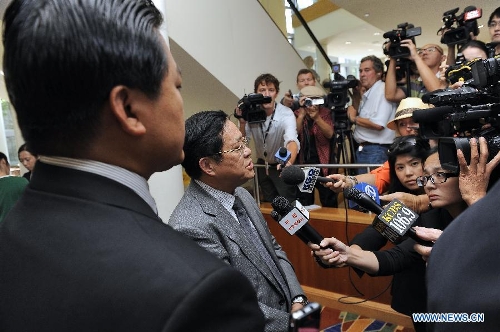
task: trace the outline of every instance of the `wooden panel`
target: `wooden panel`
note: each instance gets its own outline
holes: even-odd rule
[[[389,305],[391,300],[390,291],[391,276],[381,277],[372,277],[368,275],[364,275],[360,278],[352,268],[340,268],[322,269],[311,256],[311,251],[298,237],[289,235],[279,224],[270,217],[271,207],[269,203],[261,203],[261,210],[267,222],[272,233],[283,248],[294,266],[299,282],[303,285],[323,290],[371,300]],[[335,237],[345,242],[356,234],[364,230],[372,221],[375,216],[374,214],[348,210],[346,224],[346,209],[322,208],[317,210],[311,211],[309,223],[322,235],[326,237]],[[389,248],[393,245],[389,243],[385,248]],[[356,288],[363,294],[357,293]]]

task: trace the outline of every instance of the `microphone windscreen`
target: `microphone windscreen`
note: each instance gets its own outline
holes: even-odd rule
[[[271,204],[274,210],[282,216],[286,215],[287,213],[293,209],[293,208],[289,202],[285,197],[281,196],[276,196],[273,200]]]
[[[291,165],[293,166],[284,167],[281,173],[281,177],[284,182],[285,183],[289,185],[297,185],[301,183],[305,180],[305,176],[304,171],[299,167]]]

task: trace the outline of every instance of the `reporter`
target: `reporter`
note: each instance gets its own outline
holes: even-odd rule
[[[355,185],[360,182],[364,182],[377,187],[381,195],[389,190],[390,178],[389,163],[387,161],[380,167],[371,171],[370,173],[353,176],[347,176],[343,174],[334,174],[327,176],[336,180],[338,182],[325,184],[329,188],[335,192],[339,193],[346,189]],[[394,118],[386,124],[388,128],[396,131],[396,136],[400,136],[417,135],[418,131],[418,123],[413,122],[412,117],[413,111],[417,109],[426,109],[430,106],[422,102],[420,98],[410,97],[402,100],[399,105]],[[426,195],[417,196],[406,193],[395,193],[385,196],[381,196],[382,200],[390,201],[395,198],[399,199],[413,210],[419,213],[427,210],[429,201]]]
[[[500,184],[496,183],[482,199],[476,201],[473,196],[469,203],[476,202],[463,213],[439,236],[428,260],[427,275],[428,311],[433,312],[484,313],[484,322],[480,323],[435,323],[430,326],[430,331],[497,331],[500,323],[497,304],[500,293],[498,286],[500,243],[498,239],[498,198],[500,194]],[[466,173],[469,177],[482,179],[483,186],[489,175],[498,163],[498,154],[487,164],[487,154],[477,154],[477,147],[471,143],[471,162],[468,168],[458,152],[461,172]],[[430,236],[439,234],[433,231],[425,233],[417,228],[417,234]],[[480,152],[486,146],[485,141],[480,139]],[[461,175],[460,189],[464,188]]]
[[[380,251],[374,251],[364,250],[357,245],[348,246],[334,238],[325,238],[319,245],[309,244],[315,255],[320,258],[322,263],[333,266],[351,266],[366,272],[373,276],[394,275],[392,289],[392,297],[391,307],[399,312],[409,315],[416,312],[426,312],[425,263],[419,254],[414,250],[415,240],[408,238],[391,249]],[[425,159],[423,176],[416,178],[420,186],[424,186],[426,192],[435,206],[432,210],[421,215],[415,224],[431,228],[443,229],[461,212],[466,208],[466,203],[462,200],[459,190],[458,175],[445,172],[441,167],[436,146],[429,151],[429,156]],[[427,331],[424,323],[414,323],[415,331]],[[321,249],[329,246],[335,249]]]

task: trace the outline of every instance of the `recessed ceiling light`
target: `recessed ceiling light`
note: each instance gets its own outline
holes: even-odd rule
[[[369,13],[365,13],[364,15],[365,17],[369,17],[371,15]]]
[[[374,35],[376,36],[378,36],[382,33],[378,32],[375,32]]]
[[[349,45],[353,42],[349,41],[346,41],[345,44],[347,45]]]

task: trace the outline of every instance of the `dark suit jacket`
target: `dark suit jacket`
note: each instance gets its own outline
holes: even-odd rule
[[[192,238],[201,246],[240,271],[248,277],[257,293],[259,304],[266,317],[266,331],[287,331],[291,306],[291,298],[303,293],[292,266],[285,253],[270,232],[257,204],[252,196],[244,189],[240,187],[236,189],[235,193],[241,200],[250,218],[264,243],[277,265],[281,274],[287,282],[288,289],[283,289],[275,279],[253,243],[249,241],[238,222],[222,205],[195,182],[192,180],[182,199],[170,217],[169,225]]]
[[[500,327],[500,266],[499,262],[500,252],[500,223],[498,210],[500,193],[500,180],[493,187],[486,196],[469,207],[450,224],[436,242],[429,257],[426,277],[428,296],[428,311],[435,313],[484,313],[484,322],[480,323],[435,323],[429,331],[498,331]]]
[[[37,169],[24,195],[1,226],[0,237],[0,331],[262,331],[264,322],[251,286],[241,274],[220,261],[162,222],[142,199],[130,189],[112,180],[94,174],[48,165],[37,161]]]

